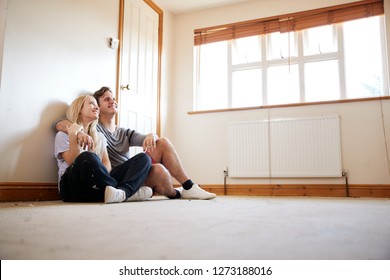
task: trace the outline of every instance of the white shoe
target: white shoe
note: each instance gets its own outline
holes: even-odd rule
[[[212,199],[216,197],[216,194],[208,192],[199,187],[199,185],[197,184],[193,184],[193,186],[188,190],[183,189],[182,193],[182,198],[185,199],[199,199],[203,200]]]
[[[104,201],[106,204],[111,203],[117,203],[125,201],[126,197],[126,195],[124,191],[120,189],[117,189],[111,186],[106,186],[105,191],[105,196]]]
[[[141,186],[139,190],[126,200],[127,202],[132,201],[141,201],[146,200],[152,197],[153,193],[152,189],[150,187],[146,186]]]
[[[179,191],[179,192],[182,198],[182,194],[184,189],[183,187],[178,187],[173,189],[175,189],[175,190]]]

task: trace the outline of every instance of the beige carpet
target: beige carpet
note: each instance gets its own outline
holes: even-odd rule
[[[141,260],[154,259],[182,260],[221,259],[265,259],[282,260],[295,259],[299,260],[358,259],[390,259],[390,199],[336,198],[316,198],[300,197],[294,198],[220,196],[216,199],[207,201],[183,200],[170,200],[163,198],[155,198],[150,201],[115,204],[108,205],[97,203],[84,204],[56,202],[34,202],[0,203],[0,259],[137,259]]]

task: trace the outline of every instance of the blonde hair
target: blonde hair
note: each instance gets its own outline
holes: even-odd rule
[[[95,98],[94,97],[93,95],[82,95],[74,100],[71,104],[67,110],[66,114],[67,118],[70,122],[80,124],[78,125],[83,125],[82,120],[81,111],[83,107],[84,103],[88,96],[89,97]],[[98,122],[98,120],[94,121],[88,125],[86,133],[91,136],[95,144],[95,147],[99,147],[101,143],[100,139],[98,135],[96,127]]]

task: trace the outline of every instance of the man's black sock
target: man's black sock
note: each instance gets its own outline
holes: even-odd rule
[[[194,184],[191,179],[189,179],[182,184],[182,185],[185,190],[187,190],[191,189],[191,188],[193,185]]]
[[[181,195],[179,191],[175,189],[176,193],[176,195],[174,196],[168,196],[169,199],[177,199],[181,198]]]

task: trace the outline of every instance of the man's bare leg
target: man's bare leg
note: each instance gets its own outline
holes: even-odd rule
[[[182,197],[188,199],[211,199],[216,197],[216,195],[208,192],[200,188],[199,184],[194,184],[190,178],[187,175],[183,167],[179,157],[174,147],[170,141],[166,138],[161,138],[156,141],[156,146],[153,150],[147,151],[152,158],[154,162],[160,163],[166,168],[167,172],[181,184],[183,189],[180,193],[179,190],[175,190],[176,194],[173,196],[168,195],[168,197],[173,198],[177,198]],[[164,188],[168,188],[166,185]]]
[[[176,195],[176,191],[173,187],[173,185],[172,178],[168,170],[161,164],[157,163],[158,164],[152,164],[152,166],[148,176],[145,181],[145,184],[153,189],[154,194],[168,196],[166,197],[174,198]]]
[[[183,167],[180,159],[174,147],[170,141],[166,138],[159,138],[156,143],[156,148],[150,151],[146,152],[151,156],[155,163],[160,163],[164,165],[171,175],[174,178],[181,184],[185,183],[189,178],[186,173]]]

